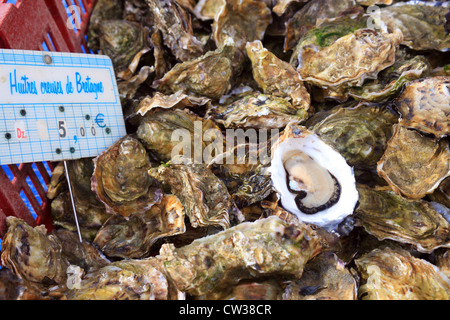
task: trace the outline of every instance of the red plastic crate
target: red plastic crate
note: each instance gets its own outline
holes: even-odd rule
[[[0,0],[0,48],[30,50],[43,50],[65,52],[87,53],[86,34],[90,16],[97,0]],[[53,228],[50,207],[50,200],[46,198],[47,185],[50,181],[51,174],[56,164],[47,161],[47,166],[43,163],[27,163],[0,167],[0,238],[3,238],[6,229],[5,220],[6,216],[18,216],[33,226],[44,224],[49,232]],[[34,217],[26,203],[27,201],[34,211]],[[36,190],[34,194],[32,190]]]

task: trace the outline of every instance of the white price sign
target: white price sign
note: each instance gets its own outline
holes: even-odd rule
[[[0,165],[16,163],[67,160],[96,156],[126,134],[126,130],[113,67],[109,56],[97,55],[16,50],[1,50],[0,56]]]

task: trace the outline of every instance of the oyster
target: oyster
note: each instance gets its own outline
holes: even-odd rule
[[[67,161],[67,165],[69,176],[72,186],[73,199],[77,213],[77,218],[81,233],[86,240],[92,240],[98,230],[110,215],[106,212],[104,204],[97,199],[96,195],[91,189],[91,179],[94,169],[93,158],[84,158],[75,160]],[[77,229],[74,217],[72,202],[69,191],[65,190],[58,195],[51,203],[52,222],[56,226],[62,227],[75,232]]]
[[[150,8],[155,27],[160,30],[165,44],[172,52],[179,61],[188,61],[200,57],[204,52],[202,43],[194,36],[190,17],[185,9],[180,6],[176,1],[170,0],[145,0]]]
[[[244,280],[238,283],[237,285],[226,288],[222,288],[202,296],[197,296],[194,298],[201,300],[271,300],[280,300],[283,288],[279,282],[273,279],[262,281],[258,281]]]
[[[358,296],[363,299],[378,300],[450,300],[450,280],[433,265],[425,260],[413,257],[408,251],[401,249],[396,249],[387,247],[383,249],[375,249],[367,254],[355,260],[358,269],[362,276],[363,284],[359,289]]]
[[[82,278],[78,286],[70,290],[67,296],[68,300],[166,300],[169,296],[169,284],[163,273],[159,269],[151,260],[125,260],[114,262],[96,271],[88,273]]]
[[[280,194],[282,206],[288,211],[296,215],[300,221],[316,224],[320,226],[328,226],[333,228],[347,216],[352,214],[358,199],[358,194],[352,169],[341,155],[312,132],[301,126],[294,124],[289,124],[283,134],[275,145],[272,152],[272,161],[269,170],[274,188]]]
[[[375,79],[380,71],[392,65],[395,61],[396,50],[402,38],[401,32],[396,32],[388,34],[375,31],[371,29],[359,29],[351,33],[341,37],[329,46],[318,47],[311,45],[303,45],[299,50],[298,58],[299,64],[297,70],[302,80],[315,85],[332,89],[337,90],[342,87],[346,87],[361,86],[366,79]]]
[[[321,0],[312,0],[294,14],[286,23],[286,33],[284,45],[284,50],[286,51],[295,47],[300,39],[305,36],[307,32],[315,27],[321,20],[329,18],[334,18],[346,11],[356,6],[355,0],[339,0],[335,1]]]
[[[190,244],[179,249],[170,244],[165,244],[161,247],[160,258],[164,263],[166,272],[172,280],[178,289],[192,295],[203,295],[213,290],[235,284],[244,279],[251,279],[262,276],[281,275],[300,277],[305,263],[321,251],[321,240],[310,226],[303,224],[292,226],[275,216],[251,222],[244,222],[232,228],[204,238],[195,240]]]
[[[105,206],[107,212],[111,214],[119,214],[124,217],[128,217],[133,214],[146,211],[153,205],[161,200],[162,196],[161,190],[156,186],[153,178],[148,175],[148,171],[151,167],[151,163],[145,147],[135,138],[130,135],[127,135],[117,141],[106,150],[94,159],[94,171],[91,179],[92,189],[96,194],[98,198]]]
[[[414,128],[423,132],[433,134],[436,138],[441,138],[448,135],[450,131],[450,77],[440,76],[442,77],[433,77],[425,78],[409,82],[394,103],[401,115],[400,121],[400,125],[410,128]]]
[[[113,63],[116,72],[126,69],[138,53],[147,46],[146,43],[146,30],[139,24],[138,24],[124,20],[109,20],[102,22],[100,29],[100,49],[102,53],[110,57]]]
[[[443,179],[450,175],[450,153],[448,142],[444,140],[436,141],[436,140],[422,135],[417,131],[405,128],[395,123],[392,137],[388,142],[385,152],[377,165],[377,170],[380,176],[386,180],[395,192],[410,198],[421,198],[435,190]]]
[[[228,105],[221,105],[212,107],[208,111],[207,116],[213,119],[218,123],[222,124],[226,128],[248,128],[273,129],[284,128],[290,122],[296,121],[302,123],[306,120],[308,114],[305,109],[293,107],[290,102],[283,98],[268,94],[263,94],[256,92],[247,95]]]
[[[68,260],[61,254],[61,243],[54,235],[47,235],[47,231],[44,225],[40,225],[34,228],[30,226],[21,219],[11,216],[7,218],[8,231],[2,242],[2,251],[1,258],[2,264],[10,269],[23,280],[26,285],[39,291],[48,291],[51,286],[64,286],[67,277],[66,270],[69,265]]]
[[[336,108],[323,114],[323,119],[314,124],[311,118],[309,128],[317,134],[323,141],[336,149],[346,160],[349,165],[358,168],[363,168],[367,169],[376,167],[377,163],[385,151],[388,141],[392,135],[392,127],[398,120],[397,116],[386,108],[376,104],[359,103],[355,106]]]
[[[227,38],[230,40],[225,42],[223,46],[214,51],[210,51],[196,59],[177,64],[159,80],[154,81],[153,87],[166,94],[174,93],[181,90],[186,94],[193,95],[202,96],[213,99],[219,99],[231,88],[231,79],[232,71],[231,64],[234,54],[234,44],[232,38]]]
[[[213,20],[215,16],[225,5],[226,4],[226,0],[199,0],[195,6],[194,9],[194,13],[199,19],[206,20]]]
[[[226,0],[222,8],[217,13],[214,18],[214,22],[212,25],[212,35],[218,48],[224,46],[229,36],[233,39],[235,45],[235,49],[233,61],[233,70],[234,74],[239,74],[245,61],[245,57],[246,43],[263,39],[266,28],[272,21],[271,11],[263,1],[257,0]]]
[[[221,133],[219,128],[216,123],[209,119],[204,119],[189,111],[177,109],[170,109],[166,110],[158,110],[154,112],[147,113],[141,122],[137,130],[137,136],[146,148],[160,160],[166,162],[180,155],[187,159],[193,159],[197,164],[203,161],[208,162],[208,157],[212,157],[213,154],[208,155],[205,151],[208,145],[214,145],[214,140],[211,144],[207,143],[215,139],[221,140]]]
[[[357,100],[361,100],[375,102],[379,102],[384,101],[398,94],[408,82],[414,80],[427,76],[430,71],[430,67],[427,59],[423,56],[416,56],[409,58],[402,54],[398,54],[395,63],[390,67],[380,72],[376,80],[370,80],[364,83],[362,87],[353,87],[348,90],[348,95]],[[344,97],[345,100],[348,97]]]
[[[420,252],[430,253],[434,250],[440,247],[450,247],[450,224],[441,214],[437,212],[429,202],[420,199],[416,200],[407,199],[390,191],[378,190],[358,185],[359,199],[359,204],[355,212],[355,217],[357,221],[357,225],[362,225],[367,232],[375,236],[380,240],[391,239],[399,242],[413,244]]]
[[[450,35],[446,33],[445,28],[446,19],[445,17],[450,7],[447,1],[440,2],[410,1],[398,3],[380,9],[380,15],[382,18],[378,27],[381,28],[386,27],[388,32],[392,32],[398,28],[403,34],[403,39],[401,43],[415,50],[431,50],[448,51],[450,48]],[[374,22],[377,23],[376,19]]]
[[[176,196],[172,195],[164,195],[160,203],[153,205],[150,209],[145,212],[133,215],[127,219],[117,215],[110,217],[98,232],[93,243],[98,246],[105,255],[109,257],[129,259],[138,258],[142,258],[150,255],[152,246],[158,239],[184,233],[186,229],[184,221],[185,215],[183,206]]]
[[[262,42],[258,40],[253,42],[248,42],[246,46],[247,53],[252,63],[252,70],[253,76],[258,85],[265,93],[284,98],[289,99],[292,105],[296,108],[303,109],[307,112],[310,108],[310,96],[303,83],[300,79],[295,69],[286,62],[280,59],[263,47]]]
[[[212,171],[203,164],[195,164],[188,162],[185,164],[166,164],[149,170],[149,174],[156,179],[169,188],[171,192],[179,198],[193,227],[198,227],[214,225],[219,226],[225,229],[229,228],[231,219],[238,214],[238,210],[230,196],[226,187],[223,182],[212,173]]]
[[[343,261],[338,258],[337,255],[331,252],[322,252],[307,263],[304,268],[302,276],[297,280],[289,282],[289,283],[283,294],[283,300],[356,300],[357,294],[357,286],[355,278],[346,267]]]

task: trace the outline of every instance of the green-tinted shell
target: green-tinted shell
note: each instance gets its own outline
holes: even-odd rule
[[[396,194],[392,191],[386,191],[373,189],[360,185],[358,186],[359,198],[359,205],[356,210],[356,217],[358,224],[364,226],[367,232],[375,236],[380,240],[389,239],[404,243],[408,243],[416,246],[419,251],[429,253],[440,247],[450,247],[450,224],[441,214],[436,211],[430,203],[423,200],[410,200]]]
[[[232,39],[228,38],[231,41],[226,41],[223,46],[214,51],[210,51],[196,59],[176,64],[170,71],[165,74],[163,78],[154,81],[153,88],[166,94],[170,94],[181,90],[187,94],[207,97],[213,99],[219,99],[231,88],[231,82],[232,68],[231,64],[234,54],[234,44]]]
[[[113,63],[116,72],[127,69],[133,59],[140,51],[146,47],[146,32],[142,26],[138,24],[124,20],[110,20],[103,22],[100,28],[100,49],[102,53],[110,57]]]
[[[448,278],[444,274],[439,271],[437,267],[425,260],[413,257],[408,251],[401,249],[392,249],[387,247],[383,249],[375,249],[367,254],[355,260],[356,264],[361,275],[363,285],[360,286],[358,294],[361,299],[378,300],[450,300],[450,283]]]
[[[360,103],[353,107],[340,108],[333,112],[328,112],[329,115],[322,120],[310,127],[319,137],[339,151],[346,160],[349,165],[359,168],[374,168],[381,157],[392,134],[392,125],[397,122],[397,117],[390,111],[380,105]]]

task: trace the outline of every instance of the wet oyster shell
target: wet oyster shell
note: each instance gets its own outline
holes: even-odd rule
[[[320,48],[312,46],[304,46],[300,49],[298,57],[299,64],[297,70],[302,80],[322,87],[335,89],[341,87],[361,86],[366,79],[375,79],[380,71],[392,65],[395,61],[395,56],[396,50],[402,38],[401,32],[396,32],[389,34],[378,32],[371,29],[359,29],[351,33],[340,38],[330,45],[325,47]]]
[[[8,230],[2,242],[2,249],[1,260],[3,265],[10,269],[25,282],[25,284],[39,291],[48,291],[50,286],[60,285],[64,286],[67,277],[66,270],[69,265],[68,260],[62,255],[60,240],[53,235],[47,235],[47,230],[43,224],[34,228],[30,226],[22,220],[13,216],[9,216],[6,220],[8,226]]]
[[[94,272],[88,273],[82,278],[78,286],[70,290],[67,296],[67,300],[166,300],[169,296],[169,284],[163,273],[159,270],[151,260],[125,260],[114,262]]]
[[[143,212],[147,210],[153,205],[161,200],[162,196],[161,190],[156,186],[153,178],[148,175],[148,171],[151,167],[151,163],[145,147],[137,139],[129,135],[127,135],[117,141],[106,150],[94,159],[94,170],[91,180],[91,186],[98,198],[105,206],[107,212],[111,214],[118,214],[124,217],[128,217],[134,213]]]
[[[371,104],[359,103],[355,106],[339,108],[335,110],[327,112],[328,115],[322,120],[310,127],[321,139],[336,149],[346,160],[349,165],[358,168],[374,168],[386,149],[387,143],[392,135],[392,127],[398,120],[397,116],[386,108],[376,104]]]
[[[247,54],[251,61],[253,77],[260,87],[265,93],[284,98],[289,99],[294,107],[308,111],[310,108],[310,96],[303,83],[300,79],[295,69],[288,63],[278,58],[272,53],[265,49],[261,41],[258,40],[253,42],[248,42],[246,46]]]
[[[410,200],[396,194],[392,191],[388,191],[372,189],[358,184],[359,204],[355,211],[356,215],[357,225],[362,225],[367,232],[377,237],[379,240],[390,239],[403,243],[408,243],[414,245],[421,252],[429,253],[440,247],[450,247],[450,224],[441,214],[437,212],[429,202],[422,200]]]
[[[450,131],[450,77],[441,76],[439,77],[430,77],[409,82],[394,103],[401,115],[400,121],[400,125],[410,128],[414,128],[423,132],[433,134],[436,138],[441,138],[448,135]]]
[[[300,39],[305,36],[308,31],[312,29],[324,19],[331,18],[335,18],[347,10],[355,6],[356,6],[355,0],[339,0],[335,1],[321,0],[312,0],[294,14],[286,23],[286,35],[284,45],[284,50],[286,51],[294,48]]]
[[[212,157],[213,154],[208,155],[204,152],[209,144],[209,141],[216,139],[221,140],[222,135],[218,126],[212,119],[204,119],[187,110],[175,109],[168,109],[166,110],[158,110],[154,112],[147,113],[137,128],[137,136],[145,147],[160,160],[166,162],[174,158],[179,155],[197,162],[209,161],[208,157]],[[196,148],[201,145],[200,153]],[[205,139],[210,136],[211,140]],[[216,141],[221,144],[223,141]]]
[[[362,87],[351,87],[347,94],[357,100],[361,100],[375,102],[382,102],[398,94],[409,81],[416,80],[428,75],[430,71],[430,66],[427,60],[424,56],[415,56],[409,59],[401,53],[397,55],[395,63],[390,67],[380,72],[376,80],[370,80],[364,83]],[[348,97],[344,97],[345,100]]]
[[[267,27],[272,21],[271,11],[263,1],[257,0],[227,0],[214,17],[214,21],[212,25],[212,36],[218,48],[225,45],[228,37],[233,38],[235,45],[235,51],[233,61],[233,70],[234,74],[239,74],[245,61],[245,51],[246,43],[258,40],[262,40],[264,36]]]
[[[356,280],[349,270],[345,266],[344,262],[339,259],[337,255],[332,252],[322,252],[307,263],[304,268],[303,273],[300,279],[290,282],[284,292],[283,297],[284,300],[356,300],[357,296],[357,285]]]
[[[450,299],[450,280],[433,265],[427,261],[413,257],[410,253],[405,250],[386,247],[383,249],[375,249],[367,254],[355,260],[355,262],[361,275],[364,283],[359,289],[358,295],[361,299],[378,300],[446,300]]]
[[[378,174],[386,180],[395,192],[410,198],[421,198],[435,190],[443,179],[450,175],[450,153],[448,142],[444,140],[437,141],[434,139],[424,136],[417,131],[405,128],[395,123],[392,137],[388,142],[386,150],[377,165]]]
[[[184,208],[178,198],[173,195],[164,195],[160,202],[152,206],[148,211],[138,214],[134,214],[127,219],[117,215],[110,217],[98,232],[93,242],[106,256],[110,257],[127,259],[142,258],[150,256],[152,247],[158,239],[184,233],[186,229],[184,220],[185,216]]]
[[[188,95],[193,95],[202,96],[213,99],[220,99],[231,87],[231,81],[232,69],[231,64],[234,54],[234,44],[232,38],[227,38],[230,40],[225,42],[223,46],[214,51],[210,51],[198,58],[182,63],[177,64],[159,80],[154,81],[152,87],[165,94],[170,94],[181,90]]]
[[[274,146],[272,152],[272,159],[269,170],[274,188],[280,196],[283,208],[296,215],[300,221],[311,223],[324,227],[334,228],[346,217],[352,214],[358,198],[353,170],[339,153],[323,141],[314,133],[306,128],[291,122],[287,127]],[[307,180],[303,195],[292,192],[288,185],[291,180],[285,167],[285,162],[292,154],[300,152],[304,154],[316,168],[333,180],[332,184],[328,186],[328,180],[320,179],[310,176],[311,167],[305,166],[302,172],[303,176],[294,178],[299,179],[301,185]],[[313,199],[317,193],[326,191],[331,188],[332,193],[325,203],[313,208],[311,213],[299,207],[298,200],[302,201],[310,192]]]
[[[103,22],[100,28],[100,49],[102,53],[110,57],[114,66],[116,72],[127,69],[129,65],[138,52],[147,47],[146,42],[146,30],[139,24],[123,20],[108,20]]]
[[[161,249],[160,254],[167,273],[178,289],[192,295],[202,295],[217,289],[238,283],[241,279],[252,279],[258,277],[275,275],[300,277],[305,263],[321,251],[320,239],[312,228],[305,224],[291,226],[275,216],[251,222],[246,222],[229,229],[210,236],[195,240],[190,244],[179,249],[170,244],[164,244]]]
[[[179,61],[188,61],[200,57],[204,52],[202,43],[194,36],[190,16],[186,10],[179,5],[176,1],[168,0],[146,0],[151,12],[155,27],[160,30],[165,44],[172,52]]]
[[[190,223],[194,228],[213,225],[221,227],[225,229],[230,227],[230,219],[235,215],[238,210],[230,196],[226,187],[222,181],[214,175],[210,169],[204,164],[196,164],[186,161],[186,164],[166,164],[149,170],[149,174],[170,189],[171,193],[177,196],[180,200],[190,221]]]
[[[307,119],[308,115],[305,109],[293,107],[291,103],[285,99],[268,94],[263,94],[256,92],[243,97],[228,105],[221,105],[210,108],[207,113],[207,116],[212,118],[218,123],[222,124],[226,128],[247,128],[270,129],[283,128],[289,123],[295,121],[302,123]]]
[[[398,28],[403,34],[403,39],[401,43],[415,50],[431,50],[448,51],[450,48],[450,35],[446,33],[445,28],[446,19],[445,17],[450,7],[448,2],[439,2],[411,1],[406,3],[401,2],[380,9],[381,23],[380,28],[387,27],[387,32],[392,32]]]

